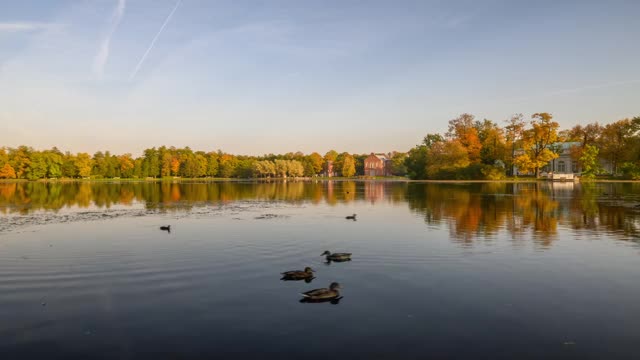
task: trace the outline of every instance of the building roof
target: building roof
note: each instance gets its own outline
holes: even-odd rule
[[[374,153],[373,155],[380,159],[380,160],[384,161],[389,160],[389,158],[387,154],[381,153]]]

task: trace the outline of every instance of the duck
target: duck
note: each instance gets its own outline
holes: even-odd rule
[[[352,215],[344,217],[349,220],[354,220],[355,222],[356,218],[356,214],[355,213]]]
[[[341,288],[340,284],[336,282],[332,282],[328,288],[324,288],[314,289],[300,294],[307,300],[329,300],[339,298],[340,296],[338,289],[342,289]]]
[[[304,271],[296,270],[283,272],[281,273],[282,277],[281,281],[282,280],[305,280],[312,279],[313,277],[313,273],[315,272],[312,268],[308,267],[305,267]]]
[[[169,225],[165,226],[161,226],[160,229],[161,230],[170,232],[171,230],[170,228],[172,227]]]
[[[327,261],[338,261],[336,262],[345,261],[350,261],[351,259],[351,253],[332,253],[327,250],[322,253],[321,256],[326,256]]]

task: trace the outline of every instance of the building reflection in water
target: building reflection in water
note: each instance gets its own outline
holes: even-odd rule
[[[639,234],[640,222],[640,209],[635,207],[640,201],[640,183],[563,183],[541,182],[495,183],[416,183],[377,181],[333,181],[208,182],[12,182],[0,183],[0,213],[25,215],[35,211],[55,212],[67,208],[81,208],[108,209],[115,205],[129,207],[135,206],[160,211],[186,211],[195,207],[246,200],[336,205],[354,202],[364,202],[381,206],[388,203],[405,206],[422,218],[427,225],[446,225],[452,240],[468,247],[479,239],[490,242],[500,234],[507,234],[516,245],[524,239],[533,238],[539,247],[549,247],[557,240],[563,228],[582,230],[591,237],[601,231],[613,232],[622,239],[635,240]]]

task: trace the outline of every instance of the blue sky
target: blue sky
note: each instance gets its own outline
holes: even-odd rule
[[[446,132],[447,121],[464,112],[501,123],[514,113],[551,112],[563,128],[595,121],[606,123],[640,114],[640,29],[637,25],[640,1],[346,1],[76,0],[0,0],[0,146],[27,144],[41,149],[56,146],[65,150],[94,152],[101,149],[138,154],[148,146],[170,145],[245,154],[326,151],[330,149],[360,153],[410,149],[428,132]]]

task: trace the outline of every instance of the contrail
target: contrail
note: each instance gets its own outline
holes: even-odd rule
[[[167,17],[158,32],[153,39],[150,44],[148,48],[139,61],[137,65],[134,70],[130,76],[129,80],[131,81],[136,75],[146,58],[149,53],[152,49],[155,43],[166,26],[179,6],[183,0],[178,0],[175,6],[171,12]]]
[[[110,50],[110,44],[111,38],[116,30],[124,14],[126,4],[126,0],[119,0],[115,10],[112,16],[109,29],[107,33],[100,46],[99,50],[94,59],[93,68],[93,73],[99,77],[102,77],[104,70],[106,64],[109,56]]]

